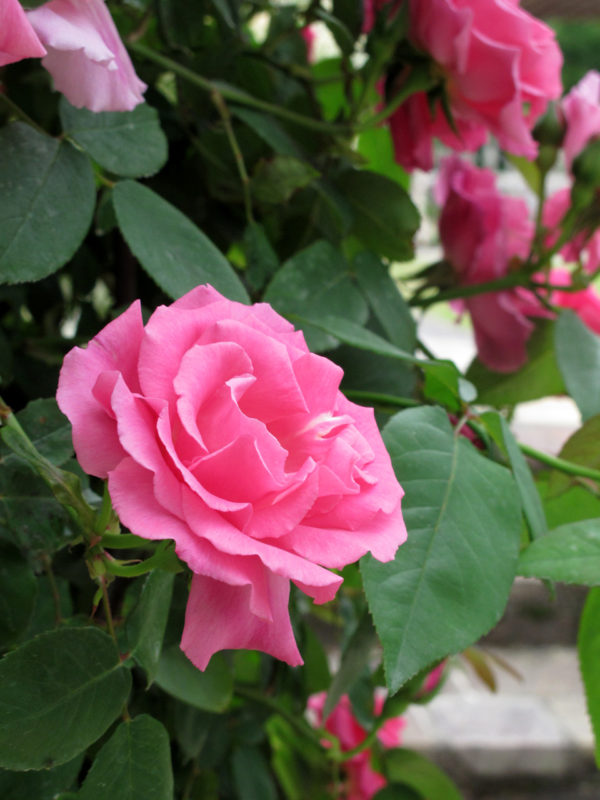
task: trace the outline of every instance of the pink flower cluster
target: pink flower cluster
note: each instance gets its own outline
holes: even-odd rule
[[[168,307],[160,306],[143,326],[139,301],[103,329],[85,349],[75,348],[64,359],[56,400],[73,425],[73,440],[78,459],[86,472],[108,480],[111,499],[121,520],[132,532],[149,539],[173,539],[178,556],[190,566],[193,576],[181,646],[195,665],[204,670],[214,652],[223,649],[256,648],[294,665],[302,664],[287,609],[291,581],[319,604],[332,599],[343,579],[329,569],[344,567],[369,551],[380,561],[390,561],[406,536],[401,510],[402,492],[370,409],[350,403],[338,389],[343,371],[329,360],[308,351],[303,335],[265,303],[249,306],[227,300],[210,286],[199,286]]]
[[[0,67],[27,58],[42,58],[42,63],[53,77],[55,88],[64,94],[72,105],[96,111],[119,111],[130,110],[143,101],[143,93],[146,87],[137,77],[104,0],[52,0],[33,10],[24,12],[18,0],[0,0]]]
[[[346,778],[343,792],[339,797],[345,800],[369,800],[386,785],[385,777],[374,770],[371,764],[371,751],[366,749],[342,762]],[[324,722],[325,729],[339,740],[341,751],[350,751],[360,745],[366,737],[367,733],[354,716],[349,698],[345,694],[338,704]],[[386,748],[400,747],[402,731],[406,722],[400,717],[386,720],[377,733],[378,741]],[[323,726],[322,713],[327,693],[323,692],[309,697],[308,708],[312,715],[313,723],[317,726]],[[382,712],[385,694],[376,692],[374,702],[374,713],[378,717]]]
[[[443,160],[435,192],[437,201],[442,207],[439,224],[440,235],[445,257],[453,269],[457,284],[464,287],[501,279],[520,267],[530,251],[534,229],[525,202],[521,199],[501,195],[496,188],[494,172],[478,168],[456,156]],[[554,316],[532,292],[521,287],[473,295],[452,303],[458,311],[467,311],[471,317],[479,358],[490,369],[500,372],[515,371],[527,361],[526,343],[534,329],[533,318]],[[548,294],[548,300],[555,305],[573,309],[592,330],[600,332],[600,299],[593,288],[578,292],[556,291]],[[582,234],[562,249],[563,256],[577,258],[584,249],[588,254],[587,269],[597,268],[600,250],[598,233],[586,240]],[[569,205],[569,190],[564,190],[550,198],[544,211],[544,223],[554,228],[563,217]],[[567,286],[572,282],[569,271],[552,269],[548,277],[550,285]]]
[[[537,147],[530,133],[534,123],[546,108],[548,101],[560,96],[562,55],[550,28],[519,7],[518,0],[405,0],[409,3],[410,21],[408,39],[413,46],[430,57],[446,91],[454,127],[446,119],[440,100],[434,101],[433,110],[424,91],[414,94],[390,116],[389,121],[397,161],[407,169],[431,169],[433,162],[433,138],[438,139],[454,150],[473,151],[484,143],[489,132],[496,136],[501,146],[509,152],[531,158],[535,158]]]
[[[506,276],[512,267],[517,267],[528,256],[533,232],[533,226],[524,200],[503,196],[497,191],[494,172],[487,169],[480,169],[454,155],[442,162],[435,198],[442,207],[440,219],[440,236],[445,256],[452,267],[459,285],[466,286],[492,281]],[[475,295],[454,303],[457,310],[467,310],[471,316],[479,357],[491,369],[501,372],[515,371],[527,361],[526,343],[534,328],[529,317],[546,315],[546,311],[531,293],[515,289]]]

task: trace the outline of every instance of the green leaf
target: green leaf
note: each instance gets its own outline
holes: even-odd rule
[[[148,715],[141,715],[130,721],[123,722],[97,754],[78,795],[81,800],[173,800],[173,782],[169,738],[166,730],[159,721]]]
[[[161,128],[156,110],[147,104],[141,104],[131,111],[115,112],[93,112],[83,108],[78,109],[71,106],[63,95],[60,102],[60,114],[63,130],[68,137],[73,140],[99,164],[110,172],[126,177],[147,177],[159,171],[167,159],[167,140]]]
[[[169,611],[173,589],[174,574],[160,570],[153,570],[145,580],[141,594],[135,607],[127,618],[125,630],[129,646],[129,651],[136,661],[146,672],[148,686],[153,682],[159,662]]]
[[[398,690],[409,678],[435,661],[463,649],[489,630],[502,615],[515,574],[521,531],[521,515],[515,483],[507,470],[480,455],[464,437],[455,436],[445,412],[440,408],[423,407],[400,412],[386,426],[383,437],[398,479],[406,492],[402,508],[409,537],[392,562],[383,564],[366,555],[360,563],[369,606],[384,649],[384,664],[388,687],[392,693]]]
[[[338,180],[337,186],[347,197],[354,211],[353,231],[366,248],[388,258],[400,261],[410,259],[413,254],[412,240],[420,224],[419,214],[406,191],[396,182],[380,174],[366,170],[353,170],[344,173]]]
[[[4,457],[0,455],[0,539],[11,541],[20,549],[37,553],[51,553],[68,544],[77,534],[72,527],[70,518],[64,509],[58,504],[51,491],[43,480],[32,472],[31,468],[12,455]]]
[[[559,454],[560,458],[582,466],[594,469],[600,469],[600,449],[598,445],[600,438],[600,414],[587,420],[564,444]],[[567,490],[576,480],[575,476],[569,475],[558,470],[552,470],[549,477],[548,490],[550,496],[556,496]]]
[[[232,758],[233,779],[236,790],[236,797],[240,800],[277,800],[278,794],[268,765],[260,749],[253,747],[238,747],[234,750]]]
[[[120,712],[130,690],[131,678],[129,671],[120,664],[116,647],[109,636],[95,627],[61,629],[43,634],[6,655],[0,663],[0,766],[14,770],[42,769],[65,763],[84,750],[100,737]]]
[[[531,189],[538,198],[541,194],[542,184],[542,177],[540,169],[536,162],[528,159],[523,156],[517,156],[509,153],[505,153],[506,159],[517,168]]]
[[[58,794],[72,786],[76,779],[82,764],[83,757],[79,756],[67,763],[53,769],[33,772],[14,772],[0,769],[0,797],[4,800],[55,800]]]
[[[536,539],[547,534],[548,527],[541,499],[528,464],[515,439],[505,418],[496,412],[487,412],[481,415],[481,420],[501,450],[506,454],[513,472],[521,501],[523,511],[533,538]]]
[[[409,190],[410,178],[406,171],[396,163],[391,136],[388,127],[376,127],[360,134],[357,146],[358,151],[366,160],[365,166],[371,171],[382,175],[393,180],[405,189]]]
[[[230,109],[232,114],[244,122],[278,154],[300,158],[304,157],[301,149],[279,122],[272,116],[245,107],[231,105]]]
[[[113,191],[113,201],[120,228],[127,243],[143,267],[158,285],[172,298],[178,298],[198,285],[208,283],[231,300],[248,302],[248,296],[240,280],[225,257],[207,237],[181,212],[150,189],[133,181],[118,182]]]
[[[259,203],[270,204],[282,204],[287,202],[295,191],[310,185],[321,174],[309,164],[293,156],[285,155],[275,155],[272,159],[260,161],[255,170],[250,185],[253,196]]]
[[[0,648],[5,649],[9,645],[15,642],[27,628],[33,613],[37,590],[36,579],[29,565],[16,548],[10,545],[0,543]]]
[[[361,323],[367,322],[368,310],[367,305],[361,293],[352,282],[349,266],[342,254],[326,241],[318,241],[289,259],[276,274],[266,289],[264,300],[272,304],[277,311],[286,316],[294,315],[319,319],[323,315],[336,314]],[[309,325],[303,326],[309,348],[317,352],[334,347],[337,343],[336,339]]]
[[[0,282],[11,283],[40,280],[56,271],[72,257],[84,238],[91,223],[95,200],[93,173],[89,159],[67,142],[58,140],[40,133],[24,123],[15,123],[0,129],[0,173],[2,180],[0,187]]]
[[[69,581],[60,576],[54,576],[54,588],[46,574],[36,577],[37,590],[33,613],[28,626],[22,638],[28,640],[39,634],[56,628],[58,624],[56,617],[57,613],[56,605],[57,599],[60,609],[60,615],[62,619],[70,617],[73,612]],[[57,598],[53,595],[56,589]]]
[[[521,553],[518,566],[518,574],[527,577],[535,577],[568,583],[596,586],[600,585],[600,518],[575,522],[564,525],[551,531],[546,535],[532,543]]]
[[[253,289],[260,290],[275,273],[280,265],[278,257],[273,248],[262,225],[255,223],[250,223],[244,233],[244,248],[246,253],[248,281]]]
[[[352,686],[358,679],[369,662],[372,648],[377,639],[369,613],[365,612],[356,629],[349,640],[344,650],[339,668],[329,688],[323,710],[323,719],[325,721],[341,699],[342,695],[347,694]]]
[[[438,767],[428,759],[418,753],[405,748],[388,751],[384,756],[385,774],[391,781],[405,784],[417,791],[420,796],[432,800],[463,800],[462,794],[450,778]]]
[[[554,338],[553,333],[554,323],[546,321],[539,321],[527,345],[528,361],[520,370],[508,374],[494,372],[486,368],[477,359],[472,362],[466,374],[467,379],[474,383],[478,390],[478,401],[483,404],[504,407],[550,395],[564,393],[564,384],[557,363],[554,351]]]
[[[584,685],[587,703],[587,707],[596,741],[595,753],[596,763],[600,769],[600,671],[598,667],[600,660],[600,627],[598,623],[600,616],[600,589],[596,588],[589,591],[580,622],[578,637],[578,651],[580,668]]]
[[[72,433],[71,426],[66,417],[60,412],[54,398],[32,400],[26,408],[16,414],[17,419],[36,449],[46,458],[59,466],[69,460],[73,454]],[[0,442],[0,453],[3,457],[3,462],[5,466],[16,463],[17,456],[10,454],[6,447]]]
[[[216,712],[222,712],[228,707],[233,691],[233,679],[225,661],[220,654],[214,655],[205,671],[201,671],[193,665],[176,644],[162,651],[155,680],[160,687],[173,696],[201,710]]]
[[[416,345],[416,326],[409,307],[400,293],[396,284],[391,277],[388,268],[371,252],[360,252],[355,258],[353,264],[359,287],[363,292],[372,310],[385,332],[391,343],[409,352],[413,352]]]
[[[387,785],[376,793],[373,797],[373,800],[423,800],[423,796],[404,784],[392,783]]]
[[[537,476],[536,483],[544,504],[544,508],[548,524],[551,529],[580,520],[600,517],[600,499],[587,489],[582,486],[575,485],[558,496],[550,495],[548,489],[548,472]]]
[[[555,338],[556,356],[561,373],[568,391],[580,410],[584,421],[600,412],[600,338],[585,325],[574,312],[568,310],[561,313],[555,325]]]

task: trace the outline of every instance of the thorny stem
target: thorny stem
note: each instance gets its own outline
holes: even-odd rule
[[[241,181],[244,200],[244,204],[247,222],[251,225],[254,221],[250,188],[250,183],[243,156],[236,138],[231,121],[231,115],[227,106],[221,93],[217,91],[211,91],[211,100],[216,107],[221,117],[236,164]]]
[[[103,606],[106,619],[107,628],[108,632],[115,643],[117,643],[109,597],[108,596],[106,577],[102,575],[98,577],[98,582],[100,586],[102,594]]]
[[[583,466],[543,452],[523,443],[519,443],[519,447],[524,454],[536,460],[562,472],[576,476],[589,478],[600,483],[600,471]]]
[[[43,128],[36,123],[31,117],[16,104],[4,93],[0,91],[0,98],[14,115],[31,126],[39,132],[45,135],[47,135]]]

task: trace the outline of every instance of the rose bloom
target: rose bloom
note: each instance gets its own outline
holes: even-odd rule
[[[551,293],[551,302],[560,307],[573,310],[590,330],[600,336],[600,296],[595,288],[590,287],[574,292],[556,290]],[[561,269],[552,269],[548,277],[549,283],[553,286],[570,286],[572,282],[571,274],[567,270]]]
[[[530,131],[539,116],[545,111],[548,101],[560,96],[562,56],[551,29],[518,6],[518,0],[409,0],[410,17],[409,40],[418,49],[430,56],[443,80],[455,128],[454,132],[446,119],[440,101],[436,101],[432,114],[425,93],[416,93],[392,114],[389,121],[397,161],[409,170],[416,167],[427,170],[433,166],[432,138],[437,138],[452,149],[473,151],[483,144],[489,132],[496,136],[501,147],[512,153],[532,159],[538,153]]]
[[[46,56],[46,51],[41,43],[27,18],[25,13],[18,0],[1,0],[0,5],[0,67],[26,58]]]
[[[435,190],[436,200],[442,207],[439,226],[445,257],[453,269],[459,287],[492,281],[507,275],[513,265],[527,257],[533,234],[533,228],[524,199],[502,196],[496,188],[494,172],[478,168],[454,156],[443,160]],[[528,317],[550,315],[532,293],[522,289],[511,289],[476,295],[454,303],[456,310],[468,311],[471,316],[479,358],[490,369],[501,372],[510,372],[522,366],[527,360],[526,342],[535,327]]]
[[[560,249],[560,253],[567,262],[582,262],[584,269],[588,272],[593,272],[600,267],[600,229],[592,232],[583,230],[578,233]],[[546,246],[552,246],[560,234],[560,224],[571,205],[571,193],[569,188],[563,188],[554,193],[545,202],[542,219],[543,225],[548,229],[549,233],[546,238]]]
[[[406,536],[400,505],[402,494],[371,410],[349,402],[338,389],[343,370],[327,359],[309,352],[302,334],[265,303],[249,306],[227,300],[210,286],[199,286],[168,307],[160,306],[143,326],[139,301],[103,329],[85,349],[73,348],[64,360],[56,399],[73,426],[74,448],[84,470],[108,481],[112,501],[121,521],[135,534],[150,539],[174,539],[176,552],[194,573],[181,646],[195,666],[204,669],[214,651],[244,648],[262,650],[295,666],[302,663],[291,627],[288,609],[290,580],[319,604],[331,600],[343,579],[328,568],[340,568],[370,551],[377,560],[389,561]]]
[[[62,92],[73,106],[87,108],[93,111],[123,111],[130,110],[143,101],[142,94],[146,88],[145,84],[137,78],[133,66],[109,12],[103,0],[52,0],[47,3],[27,13],[28,19],[47,51],[42,63],[52,76],[56,90]]]
[[[581,152],[591,139],[600,135],[600,73],[592,69],[569,92],[563,99],[561,103],[561,108],[566,128],[563,143],[566,164],[569,169],[575,157]]]
[[[371,768],[371,750],[366,749],[342,763],[347,778],[343,793],[339,798],[345,800],[369,800],[386,785],[385,777]],[[368,734],[355,718],[348,695],[344,694],[325,722],[325,729],[339,740],[341,751],[352,750],[363,742]],[[400,747],[402,731],[406,723],[401,717],[385,720],[377,734],[378,741],[386,748]],[[311,720],[316,728],[323,725],[322,713],[327,693],[321,692],[308,698],[308,709]],[[381,714],[384,702],[385,692],[376,691],[374,701],[374,712],[376,716]],[[324,745],[328,747],[329,743],[325,740]]]

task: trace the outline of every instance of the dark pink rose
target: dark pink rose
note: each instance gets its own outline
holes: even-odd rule
[[[600,336],[600,296],[595,288],[590,287],[574,292],[556,290],[551,293],[551,302],[560,307],[573,310],[590,330]],[[561,269],[552,269],[548,277],[549,283],[553,286],[570,286],[572,282],[571,274],[567,270]]]
[[[365,729],[356,721],[348,695],[343,695],[338,704],[323,723],[322,713],[327,693],[322,692],[309,697],[308,708],[314,725],[320,727],[324,724],[325,729],[338,739],[342,752],[352,750],[363,742],[367,735]],[[369,748],[342,762],[346,777],[343,794],[339,796],[347,800],[369,800],[387,784],[384,776],[374,770],[371,765],[371,752]],[[377,736],[382,746],[386,748],[400,747],[402,731],[406,722],[401,718],[387,719],[378,731]],[[374,700],[374,712],[376,716],[381,715],[385,694],[377,691]],[[324,740],[325,747],[330,744]]]
[[[488,132],[496,136],[503,149],[533,159],[538,151],[530,131],[536,120],[545,110],[548,102],[561,94],[560,75],[562,56],[551,29],[519,7],[518,0],[409,0],[410,14],[409,39],[414,46],[431,57],[444,81],[456,132],[446,122],[440,102],[436,102],[432,114],[424,94],[415,94],[390,117],[397,161],[407,168],[431,169],[432,165],[432,140],[437,138],[455,150],[474,150],[484,142]]]
[[[310,64],[314,59],[314,48],[316,35],[314,30],[311,25],[303,26],[300,31],[302,37],[305,43],[306,49],[306,59]]]
[[[52,76],[56,90],[62,92],[73,106],[87,108],[93,111],[121,111],[130,110],[143,101],[142,95],[147,86],[137,78],[130,59],[122,43],[111,16],[103,0],[53,0],[27,13],[28,19],[48,52],[41,62]]]
[[[0,67],[27,58],[44,56],[46,51],[28,20],[24,11],[18,0],[1,0],[0,5]]]
[[[592,232],[584,230],[578,233],[560,249],[560,253],[567,262],[582,262],[584,269],[589,272],[594,272],[600,265],[600,230],[596,229]],[[556,192],[547,199],[544,206],[542,221],[549,233],[546,239],[546,245],[551,246],[556,242],[560,233],[560,225],[571,204],[571,193],[569,188],[564,188]]]
[[[563,145],[567,167],[570,168],[574,158],[581,152],[590,140],[600,134],[600,73],[592,69],[570,91],[562,100],[561,107],[566,127]]]
[[[227,300],[210,286],[199,286],[168,307],[160,306],[143,326],[139,301],[101,331],[85,349],[75,348],[64,359],[56,400],[73,425],[73,443],[83,469],[108,481],[113,504],[122,522],[133,532],[148,539],[174,539],[176,552],[194,573],[182,641],[183,651],[202,670],[215,651],[242,648],[262,650],[293,665],[302,663],[291,628],[288,607],[290,580],[320,604],[333,598],[342,579],[329,568],[341,568],[370,551],[377,560],[389,561],[406,536],[400,505],[402,493],[375,423],[372,410],[350,403],[338,389],[343,370],[327,359],[309,352],[302,334],[266,304],[249,306]]]
[[[443,161],[435,191],[437,201],[442,207],[439,224],[441,240],[446,258],[454,270],[458,285],[465,286],[492,281],[507,275],[511,268],[527,258],[534,230],[524,199],[502,196],[496,188],[494,172],[478,168],[454,156]],[[531,292],[520,289],[511,289],[468,297],[453,304],[458,311],[468,311],[471,316],[479,358],[488,368],[501,372],[509,372],[517,369],[527,361],[526,343],[534,327],[529,317],[548,316],[547,312]]]

